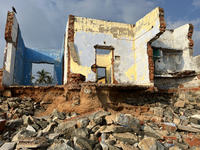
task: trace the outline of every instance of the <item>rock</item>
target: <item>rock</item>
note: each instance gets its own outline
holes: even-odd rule
[[[87,127],[87,125],[88,125],[90,120],[87,118],[82,118],[77,121],[77,125],[78,129],[80,127]]]
[[[71,133],[76,129],[76,121],[67,121],[69,122],[64,122],[59,124],[57,128],[56,128],[53,130],[57,133],[64,134],[67,139],[69,139],[71,137]]]
[[[154,115],[161,117],[163,117],[163,108],[159,107],[155,107],[154,110]]]
[[[174,118],[173,123],[177,125],[179,124],[181,120],[179,119],[181,118]]]
[[[9,110],[9,106],[7,101],[5,101],[2,103],[2,107],[1,107],[4,111],[8,111]]]
[[[124,125],[128,125],[129,123],[129,118],[125,115],[121,113],[118,113],[116,116],[115,121],[117,124]]]
[[[179,100],[174,104],[175,107],[179,107],[183,108],[185,105],[185,101]]]
[[[35,123],[31,125],[37,132],[40,128],[40,126]]]
[[[48,123],[47,121],[37,121],[36,123],[43,129],[45,129],[47,127]]]
[[[57,109],[54,109],[50,116],[52,117],[50,118],[55,118],[56,117],[61,120],[64,120],[65,119],[65,115],[64,115],[56,110]]]
[[[174,140],[173,141],[173,145],[180,147],[181,147],[186,150],[187,148],[188,150],[188,145],[183,144],[179,143]]]
[[[12,139],[12,141],[16,142],[20,140],[21,138],[32,137],[36,136],[37,134],[38,133],[26,130],[21,130],[23,131],[19,131]]]
[[[149,126],[147,124],[143,124],[145,125],[142,127],[142,131],[143,129],[146,135],[147,134],[150,136],[158,138],[156,137],[158,137],[162,139],[163,139],[163,135],[159,133],[154,130]]]
[[[26,129],[26,130],[34,132],[36,132],[36,131],[32,126],[28,125]]]
[[[148,137],[143,139],[139,142],[138,147],[142,150],[164,150],[164,146],[163,146],[159,143],[153,138],[152,137]]]
[[[92,123],[93,126],[100,125],[102,122],[102,118],[96,113],[93,114],[88,117],[90,121],[90,126]]]
[[[129,121],[130,120],[128,124],[129,127],[130,125],[130,127],[135,129],[135,130],[140,128],[141,127],[140,122],[137,118],[135,118],[129,117]]]
[[[190,127],[181,125],[178,125],[178,129],[181,130],[192,132],[200,132],[200,130],[195,128]]]
[[[74,143],[74,149],[84,149],[93,150],[94,145],[95,147],[96,142],[95,141],[91,141],[85,138],[78,138],[74,137],[74,141],[75,145]]]
[[[95,133],[96,137],[99,133],[104,133],[102,132],[107,133],[120,133],[131,132],[134,130],[130,127],[125,127],[117,125],[112,125],[108,126],[104,125],[106,126],[101,126]]]
[[[128,132],[124,133],[115,133],[113,134],[114,138],[119,139],[117,140],[123,141],[131,145],[135,144],[137,141],[137,136]]]
[[[135,147],[124,143],[125,142],[120,142],[120,145],[123,150],[139,150],[139,149]],[[139,144],[137,143],[136,143],[137,145]]]
[[[11,108],[14,107],[12,108],[16,108],[20,105],[18,103],[14,102],[8,102],[9,107]]]
[[[23,138],[19,139],[19,140],[16,147],[17,149],[22,148],[32,148],[30,149],[35,148],[43,148],[49,146],[48,140],[44,137],[25,137],[27,138]]]
[[[10,120],[6,122],[6,126],[10,129],[13,129],[22,125],[23,124],[22,119],[13,119],[15,120]]]
[[[65,143],[60,143],[58,144],[54,144],[47,150],[75,150],[67,144]]]
[[[196,114],[192,116],[189,118],[189,121],[195,124],[199,124],[200,126],[200,114]]]
[[[44,133],[53,133],[54,129],[54,126],[57,124],[53,123],[50,123],[46,128],[41,131]]]
[[[11,90],[4,90],[2,93],[3,96],[6,97],[11,97],[12,95]]]
[[[103,150],[101,145],[100,144],[96,144],[94,148],[94,150]]]
[[[3,144],[0,148],[0,150],[14,150],[16,146],[17,143],[15,142],[7,142]]]
[[[168,149],[171,150],[182,150],[182,149],[178,147],[180,146],[174,146]]]
[[[74,130],[71,135],[71,138],[76,137],[80,137],[87,138],[88,140],[89,136],[89,133],[87,128],[81,127],[79,128]]]
[[[30,125],[34,123],[29,116],[23,115],[22,118],[24,126],[25,125]]]
[[[118,147],[111,145],[108,144],[108,146],[109,150],[120,150]]]
[[[49,134],[48,139],[50,140],[54,140],[54,139],[59,137],[61,135],[58,133],[51,133],[53,134]]]
[[[109,115],[105,117],[105,118],[107,125],[112,124],[114,123],[115,119],[115,115]]]

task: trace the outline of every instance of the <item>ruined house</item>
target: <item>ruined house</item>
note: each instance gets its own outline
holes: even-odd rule
[[[12,12],[8,12],[5,34],[6,45],[4,55],[4,62],[2,72],[2,86],[21,85],[31,85],[32,63],[48,63],[54,65],[54,84],[63,85],[71,82],[74,78],[78,77],[82,81],[86,83],[93,83],[100,86],[119,86],[156,87],[160,90],[167,90],[180,88],[183,89],[199,89],[200,77],[198,74],[200,67],[199,61],[199,56],[193,57],[193,47],[194,43],[192,39],[193,25],[189,24],[184,25],[176,29],[170,30],[166,29],[166,25],[164,17],[164,9],[157,7],[134,24],[130,24],[101,20],[74,16],[70,15],[67,23],[66,30],[62,47],[58,50],[46,50],[26,47],[20,27],[15,14]]]

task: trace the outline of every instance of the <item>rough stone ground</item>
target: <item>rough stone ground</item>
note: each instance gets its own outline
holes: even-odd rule
[[[75,90],[51,89],[39,89],[34,91],[28,90],[17,90],[10,92],[4,92],[0,98],[0,114],[1,118],[0,123],[0,128],[1,132],[0,139],[0,150],[13,149],[48,149],[52,150],[69,149],[73,149],[77,150],[84,149],[106,149],[114,149],[135,150],[139,149],[146,150],[163,150],[168,149],[172,150],[187,149],[195,150],[200,149],[200,95],[200,91],[195,91],[175,93],[165,93],[142,91],[135,92],[126,90],[122,91],[112,90],[98,90],[93,86],[84,86],[79,91]]]

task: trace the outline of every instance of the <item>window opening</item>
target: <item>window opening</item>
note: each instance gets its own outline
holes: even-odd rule
[[[36,64],[38,63],[32,63],[32,68],[31,83],[34,85],[41,85],[52,84],[54,83],[53,78],[54,65],[52,64],[46,64],[42,63]]]

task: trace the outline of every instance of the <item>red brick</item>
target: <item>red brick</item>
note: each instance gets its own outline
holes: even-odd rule
[[[176,127],[165,124],[162,125],[163,130],[172,131],[176,131],[178,129]]]
[[[164,138],[166,142],[172,144],[174,139],[176,141],[177,141],[177,137],[173,136],[165,136]]]
[[[0,123],[0,131],[2,131],[6,128],[5,127],[6,120],[1,120]]]
[[[190,138],[185,138],[187,139],[184,139],[185,144],[186,144],[190,147],[196,146],[200,146],[200,140],[197,138],[195,138],[191,140]]]

